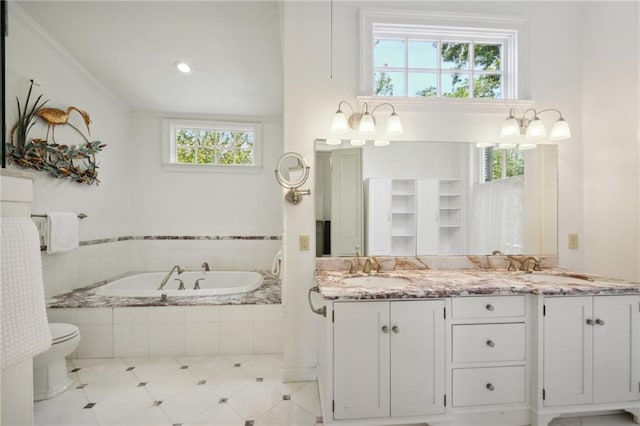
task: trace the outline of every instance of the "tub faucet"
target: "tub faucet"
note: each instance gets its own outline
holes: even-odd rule
[[[210,267],[208,263],[209,262],[203,262],[201,266],[204,270],[205,272],[209,272],[210,271]]]
[[[158,290],[162,290],[171,276],[174,271],[174,270],[178,272],[178,276],[186,270],[186,268],[175,264],[161,282],[158,288]]]

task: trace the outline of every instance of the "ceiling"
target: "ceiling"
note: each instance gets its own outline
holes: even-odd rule
[[[19,1],[18,5],[55,40],[131,110],[224,115],[281,115],[283,107],[283,75],[278,2],[272,1],[247,2],[243,1],[125,1]],[[194,71],[190,76],[178,72],[174,65],[178,61],[188,62]],[[6,43],[12,43],[10,35]]]

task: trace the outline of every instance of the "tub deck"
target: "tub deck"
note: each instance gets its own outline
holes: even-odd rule
[[[68,293],[61,294],[47,300],[47,308],[51,309],[60,308],[94,308],[117,307],[154,306],[186,306],[221,305],[258,305],[281,304],[281,280],[276,276],[266,271],[256,271],[263,275],[264,280],[262,285],[257,289],[248,293],[228,295],[198,296],[170,296],[164,302],[159,298],[122,297],[100,296],[95,294],[96,288],[115,280],[128,276],[138,274],[143,272],[132,272],[122,275],[81,288]]]

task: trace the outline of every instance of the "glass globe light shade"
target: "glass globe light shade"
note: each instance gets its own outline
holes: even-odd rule
[[[402,124],[398,115],[394,111],[387,120],[386,129],[386,136],[399,136],[403,134],[403,129]]]
[[[526,139],[540,139],[546,137],[546,130],[542,121],[536,116],[529,124],[527,127],[526,135]]]
[[[516,137],[520,135],[520,126],[517,119],[513,115],[509,115],[505,120],[502,125],[500,133],[500,138],[512,138]]]
[[[567,139],[571,137],[571,133],[570,128],[568,122],[564,118],[560,117],[554,124],[551,129],[549,139],[554,141]]]
[[[332,121],[331,128],[331,132],[337,134],[346,134],[348,131],[348,125],[347,120],[343,112],[339,109],[334,115]]]
[[[360,119],[360,123],[358,128],[358,132],[362,135],[374,135],[376,130],[375,129],[375,123],[373,118],[370,113],[366,112]]]

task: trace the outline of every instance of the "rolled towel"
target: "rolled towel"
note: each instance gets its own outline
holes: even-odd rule
[[[26,217],[1,217],[0,222],[1,257],[0,290],[1,328],[0,351],[1,366],[3,370],[44,351],[50,347],[52,340],[47,320],[38,232],[32,220]]]
[[[51,254],[65,252],[79,248],[79,223],[77,214],[66,212],[52,212],[47,214],[47,253]]]

